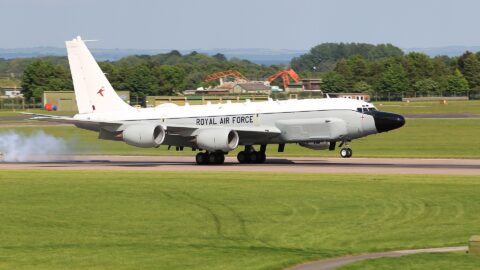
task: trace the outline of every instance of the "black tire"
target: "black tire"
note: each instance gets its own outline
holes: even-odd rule
[[[266,155],[265,152],[257,152],[257,163],[264,163],[266,159]]]
[[[246,151],[240,151],[237,155],[237,160],[242,164],[247,163],[249,162],[248,155],[244,152]]]
[[[259,153],[254,151],[248,154],[248,156],[251,164],[252,163],[258,163],[259,158],[258,154]]]
[[[343,158],[347,158],[348,157],[348,153],[349,153],[347,149],[348,148],[342,148],[340,152],[340,156]]]
[[[217,164],[221,165],[219,164],[224,164],[225,158],[225,156],[222,152],[220,155],[219,153],[219,158],[217,162]]]
[[[208,164],[209,159],[209,155],[206,153],[197,153],[196,158],[196,163],[199,165],[204,165]]]
[[[353,157],[352,156],[353,152],[352,149],[348,148],[347,149],[348,154],[347,152],[347,158]]]
[[[217,153],[210,153],[208,157],[208,163],[212,164],[216,164],[217,158]]]
[[[211,160],[209,160],[211,164],[215,164],[219,165],[224,163],[225,158],[224,154],[220,152],[217,152],[210,155],[214,157],[209,159]]]

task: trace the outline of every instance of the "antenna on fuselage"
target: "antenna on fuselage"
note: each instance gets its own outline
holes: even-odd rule
[[[325,94],[327,99],[330,99],[330,97],[328,93]]]

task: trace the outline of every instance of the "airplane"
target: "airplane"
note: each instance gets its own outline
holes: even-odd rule
[[[201,150],[196,156],[196,163],[200,165],[215,164],[223,164],[226,154],[243,145],[244,149],[237,154],[238,163],[263,163],[266,159],[266,149],[268,144],[278,144],[278,152],[283,152],[286,144],[296,143],[303,147],[318,150],[335,150],[338,141],[342,158],[352,157],[352,151],[348,145],[352,140],[402,127],[405,123],[405,118],[401,115],[377,110],[373,104],[354,99],[336,98],[306,99],[274,100],[269,98],[268,101],[235,103],[228,102],[217,104],[191,105],[187,103],[183,106],[167,103],[151,108],[135,108],[123,101],[116,93],[80,36],[66,42],[68,57],[78,109],[78,113],[72,117],[34,114],[31,119],[45,121],[73,124],[79,128],[98,132],[98,139],[121,141],[133,146],[145,148],[153,148],[162,145],[174,146],[178,149],[189,148]]]

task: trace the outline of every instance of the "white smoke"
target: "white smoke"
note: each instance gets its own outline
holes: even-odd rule
[[[12,131],[0,132],[0,152],[2,156],[0,159],[6,162],[16,162],[39,161],[49,161],[57,155],[65,154],[69,151],[66,142],[62,139],[46,134],[42,131],[38,131],[32,134],[23,134]]]

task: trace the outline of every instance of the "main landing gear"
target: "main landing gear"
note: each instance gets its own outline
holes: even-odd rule
[[[218,152],[201,152],[196,155],[196,163],[200,165],[204,165],[213,164],[219,165],[223,164],[225,160],[225,156],[223,152],[216,151]]]
[[[240,151],[237,156],[238,161],[243,164],[248,163],[252,164],[253,163],[264,163],[266,159],[266,145],[261,145],[260,151],[256,151],[251,145],[246,145],[244,151]],[[225,154],[221,151],[210,152],[206,151],[207,152],[203,152],[197,153],[196,158],[196,163],[199,165],[207,165],[211,164],[220,165],[224,163],[225,159]]]
[[[240,151],[237,156],[238,161],[242,164],[249,163],[264,163],[266,159],[266,155],[265,153],[266,149],[266,145],[261,145],[261,147],[260,151],[255,151],[255,149],[250,145],[246,146],[244,151]]]

